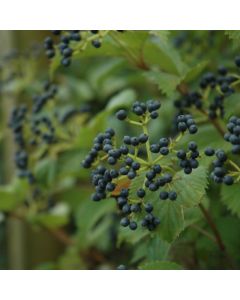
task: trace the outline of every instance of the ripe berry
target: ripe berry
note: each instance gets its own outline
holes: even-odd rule
[[[121,196],[122,197],[118,197],[117,200],[118,205],[122,206],[126,204],[127,203],[127,199]]]
[[[131,221],[129,225],[129,228],[132,230],[136,230],[137,228],[137,223],[135,221]]]
[[[131,145],[131,137],[129,136],[124,136],[123,141],[126,145]]]
[[[156,111],[154,111],[150,113],[150,118],[152,119],[156,119],[158,116],[158,112]]]
[[[226,75],[228,71],[226,67],[224,66],[219,66],[218,69],[219,74],[225,76]]]
[[[63,56],[66,57],[70,57],[72,54],[73,50],[70,48],[65,48],[62,52]]]
[[[132,166],[133,171],[134,169],[135,171],[140,169],[140,163],[138,162],[133,162],[131,168]]]
[[[124,204],[122,208],[122,212],[126,214],[130,213],[130,205],[126,203],[127,204]]]
[[[169,199],[173,201],[177,199],[177,193],[174,191],[170,191],[168,195]]]
[[[191,134],[195,134],[198,130],[197,126],[195,125],[191,125],[189,128],[189,133]]]
[[[131,145],[133,146],[137,146],[139,143],[139,141],[137,137],[132,137],[131,140]]]
[[[130,224],[130,222],[128,218],[126,217],[125,217],[121,219],[120,224],[121,226],[126,227]]]
[[[152,144],[150,147],[150,151],[153,153],[159,153],[160,147],[158,144]]]
[[[159,143],[160,147],[167,147],[169,144],[169,139],[167,138],[160,138]]]
[[[145,190],[141,188],[137,190],[137,196],[140,198],[144,198],[145,194]]]
[[[185,159],[186,157],[186,152],[183,150],[179,150],[177,153],[177,157],[180,159]]]
[[[123,110],[119,110],[116,114],[116,116],[119,120],[123,120],[126,119],[127,115],[127,112],[126,111],[122,109]]]
[[[206,156],[213,156],[215,153],[214,149],[210,147],[207,147],[204,152]]]
[[[240,56],[237,56],[235,59],[235,63],[237,67],[240,67]]]
[[[197,144],[194,142],[189,142],[188,147],[189,150],[194,151],[197,149]]]
[[[153,207],[151,203],[147,203],[144,208],[145,208],[145,211],[149,213],[151,213],[153,211]]]
[[[223,182],[227,185],[232,185],[234,182],[233,177],[232,177],[228,175],[226,175],[225,177],[224,175]]]
[[[162,169],[160,165],[159,164],[155,164],[153,167],[153,171],[157,174],[161,173]]]
[[[52,49],[50,49],[46,51],[46,54],[49,59],[53,58],[55,55],[55,51]]]
[[[70,59],[66,57],[67,58],[63,58],[61,61],[61,63],[64,67],[68,67],[70,65],[71,61]]]
[[[131,205],[131,206],[130,210],[131,208],[131,212],[135,212],[136,213],[140,211],[141,209],[139,205],[140,204],[135,204]]]
[[[172,180],[172,175],[167,173],[164,175],[164,179],[166,183],[170,183]]]
[[[146,143],[148,139],[148,135],[143,133],[143,135],[142,133],[139,137],[139,142],[142,143]]]
[[[135,171],[129,171],[127,175],[130,180],[134,179],[136,176],[137,175]]]
[[[107,162],[111,165],[115,165],[117,161],[114,157],[110,156],[107,161],[109,161]]]
[[[165,156],[168,155],[169,151],[170,150],[166,147],[162,147],[160,150],[160,153]]]
[[[98,40],[94,40],[93,39],[92,44],[95,48],[100,48],[101,46],[101,42]]]
[[[178,130],[183,132],[187,130],[187,125],[185,123],[181,122],[178,124]]]
[[[154,171],[151,170],[146,173],[146,177],[148,180],[152,180],[155,176],[156,175]]]
[[[168,198],[168,192],[164,191],[160,192],[160,193],[159,197],[160,195],[160,199],[165,200]]]

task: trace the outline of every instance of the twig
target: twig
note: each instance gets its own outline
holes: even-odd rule
[[[42,226],[43,230],[44,229],[57,239],[59,241],[64,244],[64,245],[69,246],[74,244],[74,240],[62,229],[52,229],[45,226]],[[26,222],[25,221],[24,217],[20,215],[15,212],[13,212],[9,215],[12,217],[20,220],[24,222]]]
[[[234,269],[235,269],[233,262],[226,249],[226,247],[216,226],[210,214],[203,205],[200,202],[199,207],[207,221],[212,230],[216,240],[216,242],[220,250],[224,253],[227,260],[230,266]]]
[[[47,232],[48,232],[59,241],[65,245],[66,246],[70,246],[75,244],[74,240],[62,229],[52,229],[45,227],[43,228],[47,230]]]

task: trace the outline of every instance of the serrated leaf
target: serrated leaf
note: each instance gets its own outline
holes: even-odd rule
[[[150,262],[146,262],[138,266],[140,267],[137,267],[141,270],[182,270],[183,268],[179,264],[169,261],[148,261]]]
[[[189,207],[187,208],[193,207],[199,204],[203,199],[206,193],[207,184],[208,184],[207,176],[207,172],[205,168],[201,166],[196,169],[189,175],[185,174],[182,170],[176,173],[174,177],[171,185],[171,189],[177,192],[178,197],[176,202],[184,207]]]
[[[225,108],[224,106],[225,111],[225,115],[224,117],[227,122],[228,120],[232,115],[236,115],[240,114],[240,93],[235,93],[225,99]]]
[[[180,233],[184,228],[184,220],[183,207],[179,204],[176,202],[171,201],[167,200],[168,201],[162,201],[158,199],[158,204],[154,206],[154,212],[157,217],[161,220],[161,224],[158,226],[157,230],[157,234],[164,240],[171,242],[178,237]]]
[[[239,182],[229,186],[223,185],[221,189],[221,194],[222,198],[221,199],[222,201],[232,213],[238,215],[236,216],[240,217],[240,184]]]
[[[141,172],[139,175],[132,180],[131,181],[129,188],[129,198],[132,199],[136,199],[137,190],[141,187],[142,187],[145,179],[145,172]]]
[[[201,211],[197,205],[196,207],[186,208],[184,208],[184,219],[185,227],[187,227],[192,224],[193,224],[203,219],[203,215]],[[205,195],[201,202],[204,206],[206,208],[210,207],[209,206],[209,198]]]
[[[185,74],[188,69],[187,67],[181,59],[181,58],[179,54],[170,43],[168,43],[164,42],[164,40],[158,37],[155,36],[148,40],[148,41],[144,46],[143,53],[144,59],[147,65],[158,67],[160,71],[174,75],[180,76],[180,77]]]
[[[119,226],[119,231],[118,235],[117,246],[118,248],[123,242],[127,242],[134,245],[140,241],[145,237],[148,235],[148,231],[139,227],[136,231],[133,231],[128,228],[125,227],[125,228],[121,226],[120,228]]]
[[[181,77],[180,77],[176,75],[159,71],[147,71],[149,72],[145,72],[145,74],[151,81],[155,83],[162,92],[164,94],[168,96],[169,97],[173,96],[173,94],[175,91],[178,85],[181,81]]]
[[[209,62],[207,61],[203,61],[199,63],[195,66],[189,69],[185,75],[183,79],[184,82],[188,83],[192,81],[198,77],[203,71],[207,66]]]

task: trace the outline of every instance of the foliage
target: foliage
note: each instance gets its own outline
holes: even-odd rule
[[[121,268],[145,270],[218,269],[239,268],[237,233],[240,223],[240,206],[239,201],[240,181],[239,134],[240,119],[231,119],[232,116],[240,117],[239,93],[240,85],[239,31],[136,31],[105,30],[101,31],[60,31],[33,33],[40,45],[33,49],[20,49],[6,53],[1,59],[0,90],[2,101],[1,115],[8,115],[8,120],[1,118],[0,131],[1,171],[4,182],[0,187],[0,210],[4,217],[4,222],[12,218],[16,218],[27,224],[35,234],[40,231],[51,235],[53,240],[58,239],[64,246],[59,257],[30,266],[31,268],[76,269],[116,269],[119,264]],[[146,158],[147,163],[138,170],[134,178],[123,176],[114,181],[114,190],[97,204],[90,199],[94,191],[91,181],[91,172],[80,165],[86,159],[97,136],[108,128],[114,128],[114,143],[117,150],[122,145],[124,136],[138,137],[143,132],[148,134],[150,140],[142,147],[139,155],[131,154],[141,165]],[[151,192],[146,189],[146,196],[141,204],[135,195],[146,182],[146,173],[154,164],[149,164],[148,147],[157,143],[161,137],[169,137],[169,153],[158,161],[172,176],[172,181],[166,185],[164,191],[177,193],[177,200],[159,200],[159,192]],[[141,213],[128,217],[139,225],[135,231],[119,225],[124,215],[117,201],[122,188],[129,188],[129,203],[142,205]],[[149,99],[159,100],[162,106],[157,119],[150,120],[151,111],[145,115],[134,115],[131,111],[136,101],[147,104]],[[197,142],[196,159],[198,165],[190,171],[183,167],[177,153],[184,149],[190,161],[192,153],[188,147],[192,141]],[[148,202],[154,206],[154,216],[160,220],[160,224],[149,231],[142,228],[140,224],[145,215],[144,206]],[[194,136],[187,131],[180,133],[178,115],[190,115],[199,130]],[[13,158],[10,156],[13,146],[9,139],[14,140],[15,170],[9,170],[12,180],[8,180],[3,168],[8,168]],[[119,110],[130,111],[127,122],[121,122],[114,116]],[[91,166],[95,168],[107,158],[98,157]],[[209,146],[214,151],[213,155],[206,155],[206,150]],[[158,158],[158,154],[152,153],[155,162]],[[43,43],[48,59],[43,52]],[[145,125],[142,120],[149,117]]]

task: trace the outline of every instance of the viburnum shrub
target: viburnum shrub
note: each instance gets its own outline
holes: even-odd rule
[[[185,174],[189,174],[199,166],[198,160],[199,152],[197,149],[197,144],[193,141],[190,142],[186,151],[182,149],[177,151],[176,146],[185,133],[194,134],[197,132],[197,127],[191,115],[179,115],[176,120],[176,125],[180,134],[173,138],[169,137],[160,137],[156,143],[152,143],[149,134],[148,127],[148,123],[158,118],[158,111],[162,105],[157,101],[150,100],[146,102],[135,102],[132,107],[132,117],[128,115],[127,111],[123,109],[116,112],[116,117],[121,121],[125,121],[140,128],[143,132],[138,136],[124,136],[121,145],[116,144],[114,129],[109,128],[103,133],[98,134],[94,141],[94,145],[82,164],[84,168],[95,167],[92,171],[92,182],[95,187],[95,192],[92,196],[92,200],[99,201],[108,198],[112,196],[116,198],[117,205],[123,216],[120,223],[123,227],[128,227],[132,230],[136,230],[138,226],[136,219],[137,215],[142,215],[141,226],[151,231],[155,229],[161,222],[158,216],[154,216],[154,204],[147,199],[152,199],[151,193],[158,193],[159,201],[164,200],[168,200],[173,201],[177,200],[177,192],[172,189],[172,181],[179,178],[173,178],[176,172],[181,168],[183,169]],[[137,191],[132,191],[131,186],[136,180],[137,184]],[[122,188],[121,185],[127,186]]]
[[[0,78],[0,89],[2,97],[11,107],[11,113],[1,126],[3,141],[2,146],[7,147],[4,139],[7,122],[14,141],[14,158],[6,156],[2,161],[14,160],[16,173],[11,182],[0,187],[0,207],[5,219],[16,218],[28,223],[35,234],[36,227],[61,242],[65,247],[60,256],[51,263],[49,268],[62,269],[184,269],[236,269],[240,267],[238,233],[240,229],[240,104],[240,79],[239,32],[191,31],[176,32],[166,31],[82,30],[54,30],[44,33],[36,47],[20,51],[12,51],[1,58]],[[10,153],[13,147],[9,146],[6,153]]]

